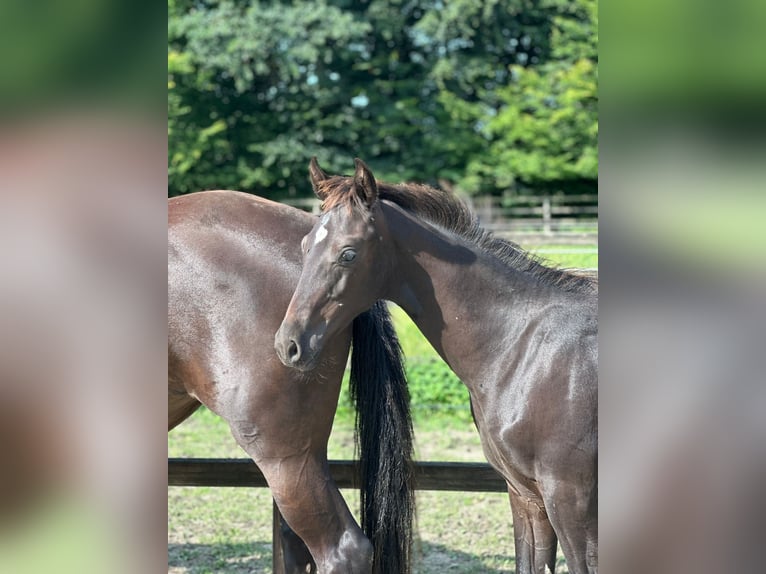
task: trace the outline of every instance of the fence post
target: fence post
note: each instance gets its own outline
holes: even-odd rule
[[[550,195],[544,195],[542,201],[542,207],[543,229],[543,233],[546,235],[551,235],[551,199]]]
[[[273,574],[313,574],[317,571],[306,546],[298,536],[284,521],[275,501],[273,501],[273,518],[272,541],[273,553],[272,568]]]
[[[490,196],[481,196],[474,199],[473,203],[473,207],[480,221],[486,224],[491,223],[494,219],[494,211],[493,198]]]
[[[272,499],[273,509],[273,530],[272,534],[273,556],[273,574],[286,574],[284,562],[284,551],[282,542],[283,540],[281,529],[281,515],[275,501]]]

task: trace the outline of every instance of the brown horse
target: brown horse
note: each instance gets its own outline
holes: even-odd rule
[[[316,353],[313,370],[301,371],[283,366],[274,352],[274,337],[302,271],[300,241],[311,229],[316,218],[299,210],[239,192],[213,191],[169,199],[168,278],[169,429],[177,425],[203,404],[226,420],[235,439],[262,470],[282,515],[296,534],[284,532],[287,573],[333,573],[408,572],[413,501],[409,469],[412,440],[407,391],[399,349],[386,308],[381,302],[324,341],[323,353]],[[362,521],[367,537],[357,525],[328,471],[327,445],[350,343],[353,343],[351,389],[356,401],[362,480]]]
[[[517,573],[554,571],[557,542],[561,543],[570,570],[577,574],[597,571],[597,287],[591,280],[544,266],[513,243],[496,238],[481,228],[469,210],[453,196],[425,186],[377,183],[368,168],[357,159],[354,177],[327,176],[313,159],[310,168],[312,183],[325,211],[303,242],[305,267],[276,339],[275,346],[283,364],[299,368],[315,363],[325,345],[378,299],[388,299],[400,305],[468,388],[473,413],[487,459],[507,481],[513,515]]]

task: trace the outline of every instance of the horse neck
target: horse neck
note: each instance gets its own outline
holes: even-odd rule
[[[518,338],[530,322],[555,300],[559,294],[549,288],[541,287],[537,282],[466,241],[423,223],[398,207],[389,206],[386,214],[391,234],[397,246],[392,275],[396,278],[387,297],[405,310],[435,349],[469,388],[482,379],[484,369],[492,369],[492,363],[507,354],[513,340]]]

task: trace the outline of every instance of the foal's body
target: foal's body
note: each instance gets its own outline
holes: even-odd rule
[[[519,572],[543,572],[546,565],[554,571],[556,550],[556,531],[573,572],[588,572],[587,552],[595,559],[597,543],[597,457],[597,299],[543,284],[512,268],[463,239],[422,222],[390,202],[382,201],[379,206],[393,238],[391,258],[394,282],[387,287],[385,298],[400,304],[469,390],[473,412],[486,458],[507,480],[513,513]],[[423,274],[431,280],[421,281]]]
[[[293,365],[309,360],[321,350],[321,341],[378,298],[393,300],[409,314],[432,345],[468,387],[475,419],[487,459],[507,480],[513,515],[518,573],[554,571],[557,536],[573,574],[597,571],[597,288],[586,279],[541,266],[514,245],[492,237],[476,226],[463,206],[452,197],[427,187],[380,185],[360,160],[354,178],[329,177],[312,161],[312,181],[319,197],[324,200],[325,214],[305,240],[306,249],[302,276],[277,336],[276,346],[283,363]]]

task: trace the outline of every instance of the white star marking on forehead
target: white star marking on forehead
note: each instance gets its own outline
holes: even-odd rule
[[[328,220],[322,217],[322,223],[315,235],[314,245],[315,246],[325,239],[328,233],[326,227]]]

